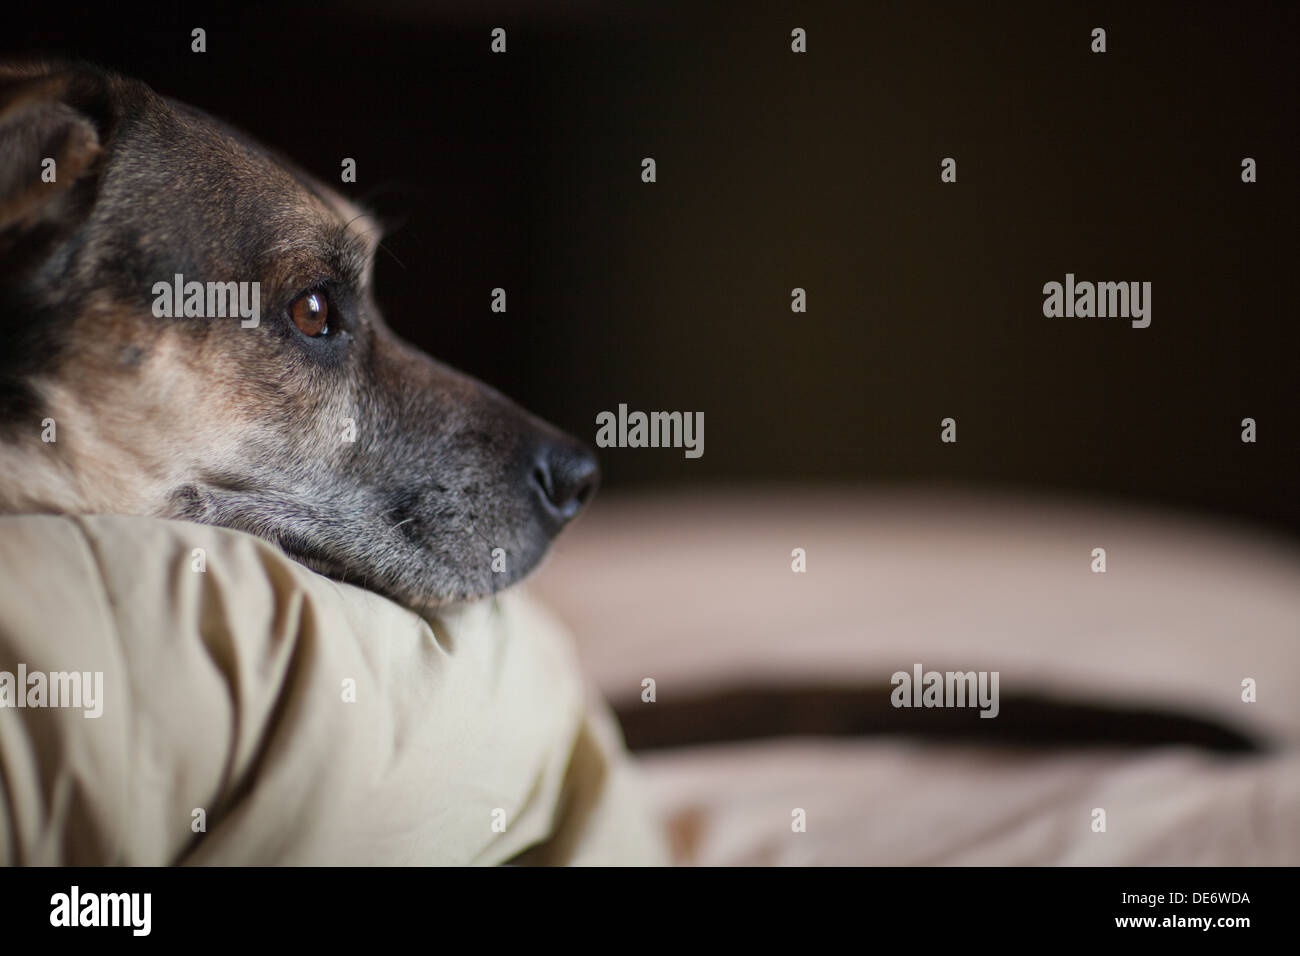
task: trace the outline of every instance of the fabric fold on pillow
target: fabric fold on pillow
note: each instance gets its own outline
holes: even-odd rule
[[[186,522],[114,516],[19,516],[0,518],[0,672],[62,675],[63,698],[71,697],[71,674],[103,677],[99,717],[47,695],[41,706],[0,705],[0,862],[11,864],[330,864],[663,863],[663,841],[640,805],[639,789],[603,701],[582,681],[568,635],[546,612],[517,592],[424,617],[364,590],[317,575],[255,536]]]

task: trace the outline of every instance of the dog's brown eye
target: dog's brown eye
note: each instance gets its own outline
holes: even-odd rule
[[[328,334],[329,310],[328,300],[323,292],[312,292],[299,297],[289,308],[290,316],[298,328],[308,337],[316,337]]]

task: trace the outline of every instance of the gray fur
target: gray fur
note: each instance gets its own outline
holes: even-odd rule
[[[357,583],[415,607],[488,595],[527,574],[594,485],[594,463],[584,448],[482,384],[402,344],[385,325],[369,285],[378,232],[362,211],[267,150],[198,111],[162,99],[140,83],[82,67],[0,68],[0,184],[14,195],[0,197],[0,309],[18,347],[0,365],[0,399],[7,409],[0,441],[0,511],[116,511],[186,519],[252,532],[323,573]],[[259,281],[263,318],[258,328],[242,328],[238,320],[153,317],[150,289],[180,272],[188,281]],[[329,339],[309,339],[294,326],[285,309],[303,290],[326,281],[339,319]],[[67,141],[75,181],[27,194],[49,141]],[[539,462],[582,487],[562,513],[548,503],[569,493],[539,492]],[[58,420],[58,443],[39,442],[39,421]],[[67,136],[68,125],[96,131],[90,142]],[[494,548],[505,549],[506,572],[492,571]],[[342,440],[348,418],[355,422],[355,442]]]

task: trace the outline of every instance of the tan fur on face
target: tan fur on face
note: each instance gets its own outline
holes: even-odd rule
[[[30,380],[41,411],[11,443],[0,443],[0,510],[173,515],[176,489],[202,483],[213,474],[241,475],[246,468],[248,446],[261,438],[288,454],[294,446],[323,463],[337,446],[340,423],[358,415],[347,389],[320,389],[284,368],[277,357],[268,353],[257,329],[243,329],[235,319],[198,323],[163,319],[98,293],[94,301],[82,303],[58,363]],[[219,139],[226,162],[278,187],[277,208],[285,238],[264,251],[262,273],[248,275],[245,281],[261,281],[264,291],[279,284],[291,287],[330,270],[320,259],[323,235],[355,248],[359,283],[369,283],[379,226],[360,208],[320,184],[305,190],[286,171],[234,143]],[[56,440],[47,444],[41,438],[46,418],[55,422]],[[273,321],[264,299],[262,322]]]
[[[222,362],[201,350],[197,355],[181,329],[155,319],[157,335],[142,336],[140,320],[103,305],[91,308],[78,321],[73,348],[59,367],[34,382],[44,412],[29,424],[29,436],[14,445],[0,446],[0,462],[6,472],[29,476],[20,484],[0,481],[0,502],[7,511],[24,510],[165,515],[169,491],[202,471],[236,459],[238,447],[256,421],[255,404],[241,397],[233,368],[223,372]],[[40,439],[46,417],[54,420],[56,441],[47,444]]]
[[[46,232],[11,227],[6,237],[17,256],[0,260],[0,301],[9,303],[11,358],[0,355],[0,399],[10,411],[0,433],[0,511],[109,512],[173,517],[257,534],[317,570],[417,607],[468,599],[503,589],[535,566],[570,513],[559,513],[550,482],[552,464],[587,482],[573,492],[589,495],[593,464],[571,440],[495,391],[402,344],[386,326],[369,287],[379,230],[361,209],[239,132],[192,108],[166,100],[136,82],[91,71],[78,74],[79,103],[90,104],[105,147],[63,204],[49,204]],[[186,282],[258,282],[261,323],[246,329],[237,318],[152,315],[152,289],[178,275]],[[288,310],[306,292],[325,294],[332,314],[328,334],[308,336],[291,321]],[[54,419],[56,442],[41,442],[45,419]],[[497,550],[510,556],[504,572],[492,565]]]

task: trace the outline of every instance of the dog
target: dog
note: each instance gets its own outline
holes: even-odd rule
[[[252,532],[320,573],[367,588],[416,609],[489,596],[527,574],[595,491],[600,473],[591,451],[484,385],[401,343],[383,322],[370,281],[380,231],[371,216],[285,159],[201,111],[161,97],[141,83],[84,65],[0,65],[0,452],[0,512],[115,513],[177,518]],[[824,736],[899,733],[1019,745],[1188,743],[1216,750],[1251,751],[1257,743],[1229,727],[1183,715],[1007,698],[997,722],[961,710],[926,719],[889,707],[890,688],[738,687],[645,708],[636,703],[616,707],[631,750],[798,733]],[[189,315],[189,286],[231,285],[256,289],[254,322],[238,307],[213,317],[208,294]]]
[[[0,512],[125,513],[187,520],[251,532],[322,574],[365,587],[413,608],[431,607],[488,596],[524,576],[539,562],[554,537],[590,501],[599,481],[597,461],[586,446],[526,412],[498,392],[402,343],[385,325],[371,285],[379,228],[371,215],[281,156],[200,110],[160,96],[144,84],[86,64],[0,64],[0,320],[6,345],[0,352]],[[172,287],[253,289],[257,315],[221,316],[159,300]]]

